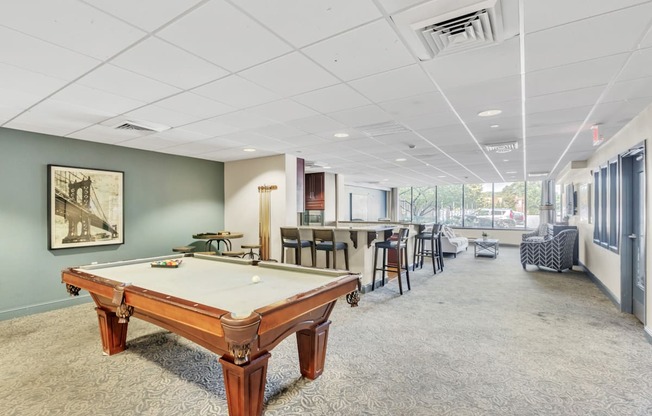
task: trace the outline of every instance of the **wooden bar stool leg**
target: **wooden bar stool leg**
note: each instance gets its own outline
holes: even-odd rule
[[[348,252],[348,248],[345,248],[344,250],[345,260],[345,264],[346,270],[350,270],[349,267],[349,261]]]
[[[404,248],[405,263],[406,279],[408,290],[411,290],[410,284],[409,273],[409,268],[407,264],[408,256],[407,247]]]
[[[372,277],[372,285],[371,290],[374,291],[375,289],[375,284],[377,269],[378,248],[379,247],[375,247],[374,259]]]

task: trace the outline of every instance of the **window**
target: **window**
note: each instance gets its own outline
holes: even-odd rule
[[[525,225],[529,228],[537,228],[540,223],[540,208],[542,200],[542,181],[529,181],[526,185],[526,203],[525,208],[526,212]],[[554,222],[554,218],[548,218],[548,222]]]
[[[486,183],[484,184],[468,184],[464,185],[464,227],[469,228],[492,228],[492,183]]]
[[[494,228],[525,228],[525,182],[510,182],[508,183],[495,183],[493,195],[494,215],[494,220],[493,224]],[[539,199],[541,194],[539,193]]]
[[[408,222],[412,222],[412,187],[407,187],[405,188],[399,188],[399,217],[401,221]]]
[[[619,175],[618,160],[613,160],[593,172],[594,186],[594,231],[593,238],[595,243],[617,252],[619,243],[618,234],[619,215],[618,208],[619,186]]]
[[[442,224],[463,227],[462,217],[463,197],[463,185],[445,185],[437,187],[437,221]]]

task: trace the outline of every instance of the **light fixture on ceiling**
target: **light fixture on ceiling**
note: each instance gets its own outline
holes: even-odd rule
[[[489,128],[497,128],[501,126],[498,124],[494,124],[489,126],[491,127]]]
[[[331,169],[331,167],[329,166],[324,166],[321,168],[326,169]]]
[[[243,151],[246,152],[254,152],[257,150],[253,148],[244,148]]]
[[[349,137],[349,134],[345,133],[336,133],[335,132],[334,137],[339,138],[345,138]]]
[[[445,178],[448,176],[444,175],[440,175],[436,177],[440,178]]]
[[[549,175],[549,172],[529,172],[528,175],[528,177],[545,177]]]
[[[503,162],[509,162],[509,159],[503,159]]]
[[[501,154],[510,152],[514,150],[518,149],[518,142],[514,141],[513,142],[493,143],[484,145],[485,149],[490,152],[493,152]]]
[[[507,171],[506,174],[515,174],[518,172],[516,171]]]
[[[498,115],[502,113],[502,110],[496,109],[488,109],[490,110],[485,110],[478,113],[478,116],[483,117],[489,117]]]
[[[408,159],[402,158],[398,158],[394,160],[397,162],[403,162],[407,160]]]

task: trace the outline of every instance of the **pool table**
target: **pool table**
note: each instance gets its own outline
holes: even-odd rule
[[[330,314],[338,298],[345,295],[353,307],[356,303],[360,275],[292,265],[195,254],[175,255],[69,268],[62,271],[62,281],[71,295],[77,295],[81,289],[87,290],[95,302],[104,354],[111,355],[125,350],[129,317],[137,317],[174,332],[220,355],[230,415],[262,415],[267,366],[271,350],[289,335],[296,333],[301,374],[310,379],[318,378],[323,371],[326,352]],[[181,261],[178,267],[152,267],[169,260]]]

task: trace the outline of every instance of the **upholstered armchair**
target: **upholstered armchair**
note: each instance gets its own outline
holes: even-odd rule
[[[441,237],[442,249],[442,253],[448,253],[453,254],[455,258],[457,254],[467,249],[468,245],[468,238],[461,236],[457,235],[453,230],[453,229],[447,226],[443,226],[441,231],[442,233]]]
[[[528,233],[522,234],[522,241],[526,241],[526,240],[534,238],[535,240],[539,240],[544,239],[549,237],[550,233],[550,228],[547,223],[543,223],[536,229]]]
[[[553,237],[545,239],[524,239],[520,245],[520,254],[522,267],[525,269],[527,264],[535,265],[539,267],[544,267],[556,270],[559,272],[566,269],[571,269],[573,265],[573,251],[578,231],[575,229],[567,229],[560,232]]]

